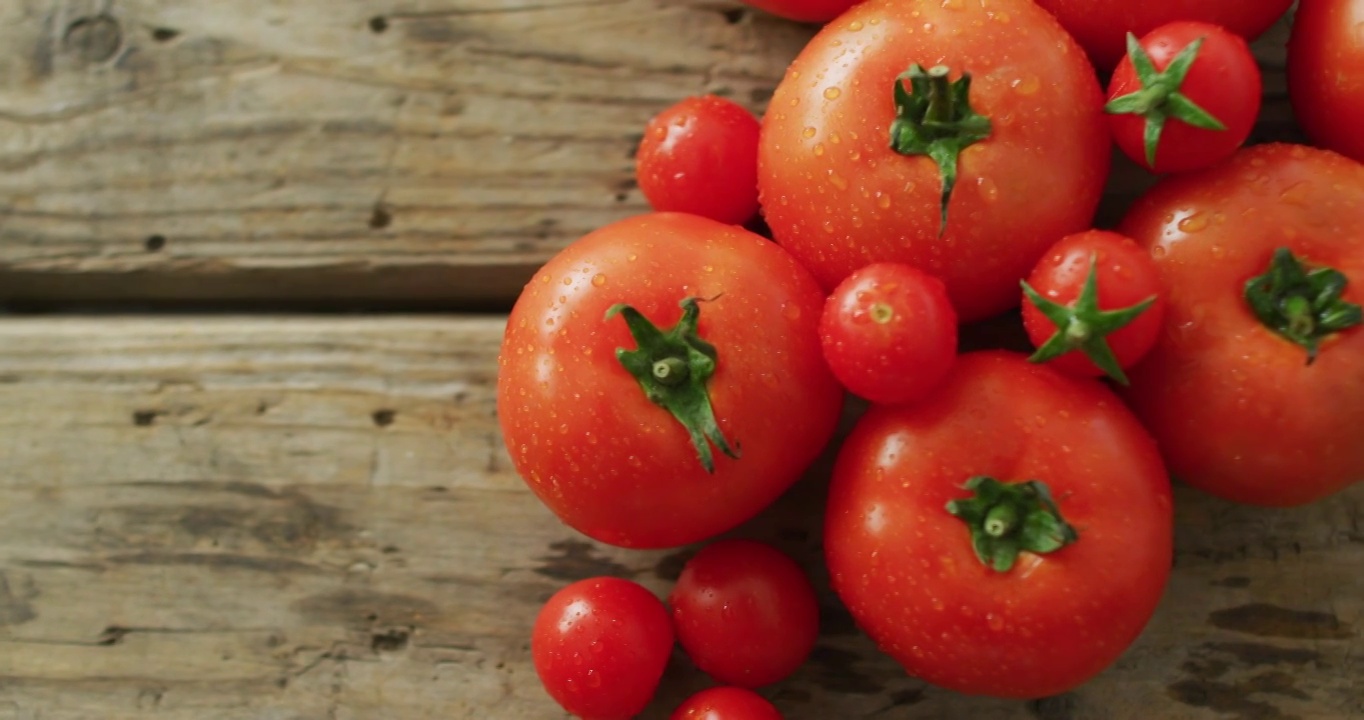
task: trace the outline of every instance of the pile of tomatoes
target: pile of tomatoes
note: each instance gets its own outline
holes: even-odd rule
[[[604,226],[570,245],[535,273],[510,314],[500,357],[497,406],[508,452],[529,488],[568,525],[601,542],[637,549],[704,543],[754,517],[797,481],[832,441],[849,392],[868,407],[837,447],[821,538],[833,589],[863,631],[916,678],[964,693],[1033,699],[1073,689],[1113,664],[1155,613],[1171,569],[1173,478],[1232,502],[1284,507],[1316,501],[1364,479],[1364,329],[1364,39],[1356,0],[1300,0],[1289,45],[1289,89],[1295,112],[1312,144],[1245,145],[1260,108],[1261,75],[1246,43],[1285,13],[1291,0],[1208,0],[1203,3],[1049,0],[752,0],[761,9],[799,21],[827,23],[791,63],[761,119],[717,96],[686,98],[650,121],[637,153],[637,182],[656,211]],[[628,580],[595,577],[569,585],[548,602],[533,625],[532,656],[547,690],[567,711],[589,720],[632,718],[651,700],[675,644],[719,684],[677,708],[674,718],[749,720],[781,717],[755,690],[786,678],[809,656],[819,627],[813,587],[793,560],[757,541],[721,540],[700,549],[665,602]],[[1114,146],[1161,179],[1111,229],[1093,227]],[[959,350],[958,326],[1001,316],[1020,322],[1036,351]]]

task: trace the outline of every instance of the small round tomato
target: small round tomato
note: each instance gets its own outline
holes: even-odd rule
[[[1195,173],[1167,177],[1135,202],[1118,228],[1148,250],[1155,263],[1168,305],[1158,343],[1132,371],[1126,398],[1159,442],[1173,475],[1193,486],[1231,501],[1270,506],[1292,506],[1313,502],[1364,480],[1364,326],[1364,234],[1364,165],[1329,151],[1297,145],[1271,144],[1248,147],[1226,162]]]
[[[818,632],[818,606],[813,587],[801,568],[788,556],[770,546],[757,541],[736,539],[713,542],[688,561],[668,599],[678,640],[697,667],[720,682],[746,688],[754,688],[774,683],[790,675],[806,660],[814,646]]]
[[[1294,116],[1313,143],[1364,162],[1364,95],[1364,3],[1359,0],[1301,0],[1294,16],[1287,55],[1288,88]]]
[[[1036,0],[1038,4],[1054,15],[1084,48],[1100,71],[1106,71],[1114,67],[1124,55],[1124,37],[1128,32],[1143,35],[1164,24],[1179,21],[1196,21],[1220,25],[1245,38],[1252,39],[1267,31],[1288,9],[1294,0]]]
[[[852,272],[873,262],[905,262],[941,279],[962,322],[982,320],[1017,306],[1017,283],[1056,238],[1091,227],[1110,165],[1111,141],[1103,110],[1103,94],[1091,65],[1056,20],[1029,0],[992,0],[988,3],[866,0],[823,28],[790,65],[764,114],[759,155],[759,184],[763,215],[775,240],[804,263],[829,292]]]
[[[659,113],[647,124],[636,154],[636,179],[641,190],[655,210],[693,213],[729,224],[742,224],[754,217],[758,209],[757,184],[757,153],[760,123],[749,111],[732,101],[712,95],[687,98]]]
[[[741,0],[747,5],[786,19],[809,23],[823,23],[836,18],[857,2],[857,0]]]
[[[1172,565],[1173,523],[1170,484],[1155,443],[1121,401],[1102,383],[1065,374],[1007,351],[963,353],[939,391],[916,405],[874,406],[861,417],[840,449],[829,494],[824,539],[832,586],[863,630],[914,677],[960,692],[1014,698],[1039,698],[1067,692],[1111,665],[1147,625],[1163,592]]]
[[[1116,143],[1128,157],[1157,173],[1179,172],[1205,167],[1230,157],[1247,139],[1260,111],[1262,82],[1259,67],[1245,40],[1219,26],[1198,22],[1180,21],[1161,26],[1139,40],[1129,34],[1127,55],[1119,64],[1110,81],[1107,111]]]
[[[702,691],[692,696],[672,713],[669,720],[782,720],[782,716],[770,702],[750,690],[732,687],[717,687]]]
[[[674,641],[674,631],[663,603],[645,588],[631,581],[610,577],[599,577],[578,581],[556,592],[542,608],[534,623],[531,646],[534,667],[547,692],[565,710],[585,720],[626,720],[638,714],[652,699],[668,661]]]
[[[553,257],[530,280],[508,317],[499,359],[497,409],[504,441],[517,472],[537,497],[567,524],[596,540],[626,547],[671,547],[708,539],[753,517],[794,484],[832,438],[845,394],[823,359],[817,327],[826,296],[808,272],[775,244],[743,228],[684,213],[657,213],[622,220],[589,233]]]
[[[1093,230],[1062,238],[1044,257],[1024,284],[1023,323],[1037,352],[1031,359],[1036,362],[1050,362],[1054,367],[1075,374],[1095,376],[1105,374],[1122,384],[1128,383],[1124,369],[1134,366],[1156,342],[1163,321],[1164,301],[1159,292],[1159,276],[1149,254],[1133,240],[1109,231]]]
[[[848,390],[872,402],[886,405],[914,401],[933,389],[950,368],[957,351],[957,317],[942,281],[909,265],[898,263],[874,263],[850,274],[827,299],[819,327],[824,356],[835,376]]]

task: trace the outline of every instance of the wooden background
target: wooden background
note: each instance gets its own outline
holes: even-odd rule
[[[540,602],[570,580],[602,573],[634,578],[663,595],[693,549],[639,553],[594,544],[557,523],[510,470],[496,426],[493,385],[501,316],[535,266],[585,231],[647,208],[631,179],[631,154],[645,120],[685,94],[721,92],[758,111],[811,30],[716,0],[9,0],[0,5],[0,299],[10,314],[0,314],[0,720],[562,718],[529,667],[528,629]],[[1166,600],[1140,642],[1102,677],[1066,696],[1017,703],[955,696],[908,678],[860,635],[826,588],[817,536],[827,457],[785,499],[735,534],[766,539],[799,557],[822,587],[824,635],[807,666],[766,692],[790,719],[903,718],[1288,720],[1364,717],[1364,485],[1305,509],[1273,511],[1232,506],[1180,488],[1176,567]],[[1268,76],[1258,140],[1296,138],[1283,88],[1283,25],[1256,45]],[[661,720],[687,694],[707,684],[679,655],[647,719]],[[1151,180],[1120,162],[1101,218],[1112,219]]]

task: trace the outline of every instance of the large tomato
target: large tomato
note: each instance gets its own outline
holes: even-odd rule
[[[1302,0],[1295,12],[1287,56],[1288,87],[1295,117],[1314,143],[1364,162],[1364,132],[1359,131],[1364,124],[1364,0]]]
[[[958,692],[1034,699],[1070,690],[1109,666],[1142,631],[1163,593],[1172,561],[1172,505],[1169,482],[1154,442],[1118,398],[1098,381],[1071,377],[1007,351],[964,353],[940,390],[918,405],[874,407],[860,419],[839,452],[827,508],[825,544],[832,585],[861,627],[912,675]]]
[[[775,239],[806,265],[829,291],[853,271],[873,262],[891,261],[911,264],[942,279],[961,319],[971,322],[1018,304],[1018,283],[1052,241],[1090,226],[1109,168],[1111,144],[1098,81],[1081,51],[1055,20],[1029,0],[993,0],[988,3],[931,0],[867,0],[828,25],[802,50],[778,85],[764,118],[759,151],[760,204]]]
[[[1180,20],[1204,22],[1219,25],[1247,39],[1254,39],[1268,29],[1287,11],[1293,0],[1036,0],[1037,4],[1054,14],[1085,49],[1097,67],[1103,71],[1111,70],[1125,54],[1125,39],[1128,32],[1142,36],[1164,24]]]
[[[839,415],[843,392],[822,359],[818,328],[825,295],[807,271],[776,245],[739,227],[681,213],[657,213],[626,219],[591,232],[548,261],[529,282],[509,316],[499,360],[498,409],[504,439],[517,471],[536,495],[570,526],[603,542],[632,547],[670,547],[709,538],[752,517],[790,486],[830,439]]]
[[[1264,145],[1245,149],[1226,163],[1207,170],[1164,180],[1136,203],[1120,225],[1123,232],[1147,247],[1156,264],[1167,305],[1163,332],[1152,351],[1131,371],[1130,403],[1154,433],[1175,477],[1223,498],[1261,505],[1286,506],[1311,502],[1364,479],[1364,331],[1355,325],[1364,296],[1364,166],[1327,151],[1292,145]]]

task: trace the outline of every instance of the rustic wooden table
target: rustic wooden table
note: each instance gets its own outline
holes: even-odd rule
[[[760,111],[785,65],[812,31],[715,0],[8,0],[0,8],[0,294],[11,309],[49,312],[0,317],[0,720],[451,718],[523,720],[564,717],[539,687],[529,662],[528,629],[539,603],[567,581],[599,573],[631,577],[664,594],[690,551],[637,552],[594,544],[557,523],[510,471],[493,413],[500,316],[534,267],[584,231],[647,208],[631,179],[631,151],[646,118],[683,95],[717,91]],[[818,529],[827,458],[788,496],[736,534],[767,539],[799,557],[823,587],[824,634],[808,665],[768,693],[789,718],[1241,718],[1364,718],[1364,486],[1298,511],[1234,507],[1180,488],[1176,566],[1167,597],[1147,632],[1115,667],[1073,694],[1024,703],[953,696],[906,677],[854,629],[823,582]],[[1257,45],[1269,74],[1259,140],[1296,138],[1284,95],[1281,27]],[[679,658],[648,719],[707,683]],[[1109,219],[1150,179],[1120,165],[1102,216]]]

